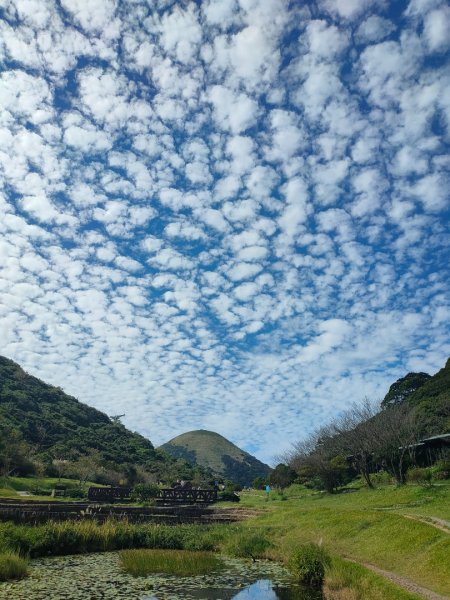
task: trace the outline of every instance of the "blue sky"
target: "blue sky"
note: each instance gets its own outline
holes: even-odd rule
[[[267,462],[363,396],[380,400],[394,380],[412,370],[437,371],[449,355],[449,265],[450,9],[442,0],[319,0],[309,3],[274,0],[146,1],[84,0],[5,0],[1,3],[0,42],[0,353],[21,363],[27,370],[111,415],[126,413],[123,423],[159,444],[187,430],[202,428],[215,430]]]

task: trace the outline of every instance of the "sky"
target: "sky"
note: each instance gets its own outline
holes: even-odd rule
[[[210,428],[267,462],[362,398],[382,399],[393,381],[411,371],[437,372],[450,355],[449,269],[450,7],[442,0],[318,0],[314,2],[279,0],[126,0],[0,0],[0,354],[15,360],[31,373],[110,415],[125,414],[121,422],[159,445],[188,430]]]

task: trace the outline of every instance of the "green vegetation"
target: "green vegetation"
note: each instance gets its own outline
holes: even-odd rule
[[[417,373],[411,372],[399,379],[391,385],[388,392],[381,403],[382,407],[386,407],[390,405],[400,404],[410,397],[413,393],[429,381],[431,377],[429,374],[422,372]]]
[[[377,489],[368,489],[360,482],[355,482],[341,494],[317,493],[297,483],[286,489],[283,496],[271,493],[268,501],[265,491],[242,492],[241,505],[245,508],[258,509],[259,513],[255,518],[231,525],[203,526],[186,525],[174,526],[143,524],[134,525],[123,521],[111,521],[101,524],[90,521],[57,523],[35,526],[24,526],[0,523],[0,552],[12,552],[29,557],[124,549],[156,549],[192,551],[213,551],[249,559],[270,558],[291,566],[303,545],[318,544],[332,555],[332,562],[325,569],[324,590],[327,598],[347,598],[351,600],[412,600],[415,595],[398,589],[395,585],[364,568],[363,563],[369,563],[395,573],[442,594],[449,594],[450,568],[448,557],[450,550],[450,535],[433,526],[432,518],[450,521],[450,486],[448,481],[442,480],[430,486],[411,484],[398,487],[377,482]],[[296,565],[299,580],[302,561],[298,557]],[[353,559],[358,565],[343,558]]]
[[[86,497],[86,488],[95,483],[87,481],[82,489],[78,480],[65,478],[45,477],[21,477],[9,476],[0,478],[0,497],[19,499],[22,497],[17,492],[25,491],[30,493],[34,499],[39,499],[52,500],[51,495],[53,489],[59,485],[65,487],[65,495],[61,498],[54,498],[54,500],[80,499]]]
[[[41,525],[32,526],[26,525],[15,525],[9,522],[0,524],[0,552],[12,551],[32,557],[95,552],[131,548],[176,549],[211,551],[215,548],[216,539],[221,533],[220,528],[212,533],[206,526],[186,525],[177,526],[146,524],[130,524],[125,521],[110,520],[100,524],[90,520],[73,522],[69,521],[59,523],[51,522]]]
[[[416,414],[418,419],[422,425],[422,432],[428,434],[450,432],[450,359],[449,357],[444,368],[440,370],[409,396],[408,401],[409,405],[414,408]]]
[[[251,530],[241,527],[234,531],[227,532],[227,538],[224,547],[225,552],[232,556],[240,558],[251,558],[253,562],[258,558],[267,558],[267,550],[273,545],[268,538],[267,531]]]
[[[283,502],[276,500],[265,502],[266,493],[254,491],[241,494],[241,504],[245,507],[261,508],[263,514],[248,522],[246,527],[259,531],[263,528],[270,532],[268,537],[274,545],[268,552],[273,559],[288,563],[299,544],[320,542],[332,555],[351,558],[360,563],[370,563],[408,578],[423,586],[443,594],[450,594],[450,565],[448,559],[450,552],[450,535],[432,526],[431,517],[450,521],[450,486],[448,482],[428,487],[419,485],[383,486],[372,490],[365,487],[360,483],[339,494],[316,493],[300,485],[295,485],[285,491],[287,500]],[[393,598],[397,595],[379,597]]]
[[[180,461],[153,447],[152,443],[144,437],[125,428],[117,417],[110,418],[105,414],[80,402],[60,389],[27,374],[19,365],[4,357],[0,357],[0,476],[17,475],[41,475],[77,478],[82,485],[89,479],[101,484],[125,484],[130,485],[160,480],[168,483],[177,479],[204,479],[207,475],[200,469],[194,469],[184,461]]]
[[[223,564],[220,558],[209,552],[196,552],[188,551],[135,549],[137,550],[125,550],[120,553],[120,560],[121,566],[126,572],[136,576],[143,576],[153,573],[162,573],[181,576],[203,575],[222,568]]]
[[[28,561],[15,553],[9,551],[0,553],[0,581],[5,581],[15,579],[21,579],[27,575]]]
[[[270,474],[269,479],[270,485],[279,489],[282,490],[290,485],[294,482],[297,477],[296,471],[290,467],[280,462]]]
[[[410,373],[393,383],[381,404],[384,407],[406,403],[414,410],[421,425],[421,433],[430,435],[434,433],[450,432],[450,358],[444,368],[432,376],[426,373]]]
[[[111,550],[137,550],[137,554],[123,552],[123,558],[143,569],[162,570],[161,561],[175,574],[191,574],[188,558],[210,550],[248,559],[271,558],[290,566],[298,581],[319,586],[324,581],[324,598],[346,600],[411,600],[416,597],[365,568],[366,563],[394,573],[442,594],[450,594],[450,538],[447,531],[450,520],[450,456],[441,447],[435,455],[427,451],[425,463],[415,451],[417,437],[450,430],[450,360],[437,375],[411,374],[392,385],[383,409],[379,412],[368,404],[353,406],[349,412],[315,433],[272,471],[219,436],[207,431],[193,432],[172,440],[175,457],[170,459],[140,436],[127,431],[120,423],[24,373],[17,365],[0,357],[0,496],[11,496],[24,489],[45,499],[58,482],[66,487],[68,496],[75,498],[93,481],[101,484],[122,481],[135,486],[135,500],[150,503],[156,491],[156,477],[202,481],[216,473],[247,485],[253,479],[260,489],[240,494],[242,508],[260,509],[256,518],[230,526],[163,526],[112,521],[100,524],[88,520],[31,526],[0,523],[0,579],[25,575],[27,557]],[[262,489],[267,481],[279,491],[267,494]],[[238,486],[229,484],[222,494],[224,500]],[[161,550],[176,551],[168,562]],[[183,459],[203,466],[193,470]],[[24,478],[15,474],[35,475]]]
[[[325,600],[419,600],[419,596],[402,589],[380,576],[359,565],[335,556],[331,560],[330,566],[326,570],[326,575],[323,589]]]
[[[159,491],[159,487],[154,484],[145,484],[141,483],[143,484],[138,484],[133,488],[132,497],[134,501],[141,502],[147,502],[155,499],[158,495]]]
[[[193,465],[200,466],[211,471],[225,480],[230,480],[243,486],[249,486],[256,477],[266,477],[270,472],[270,467],[236,446],[219,434],[204,430],[198,430],[185,433],[172,439],[160,448],[176,458],[185,460]]]
[[[445,367],[432,377],[424,373],[411,373],[393,384],[381,405],[381,411],[377,405],[366,400],[359,404],[354,404],[344,413],[333,419],[296,444],[293,449],[283,457],[286,464],[278,465],[277,470],[290,468],[297,472],[298,481],[314,488],[332,492],[349,483],[358,472],[369,488],[373,487],[373,475],[382,469],[386,471],[400,484],[406,483],[408,470],[417,467],[430,467],[439,459],[448,459],[450,455],[450,439],[445,435],[450,429],[450,358]],[[411,471],[410,477],[420,477],[420,473]],[[425,470],[421,476],[432,478]]]
[[[319,545],[312,543],[304,544],[295,549],[289,561],[289,567],[295,578],[300,584],[318,588],[322,588],[325,577],[325,569],[330,563],[330,557]]]

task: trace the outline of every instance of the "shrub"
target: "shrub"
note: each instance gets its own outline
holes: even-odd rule
[[[330,559],[327,553],[321,547],[316,544],[310,543],[298,547],[294,552],[289,562],[289,566],[291,571],[300,584],[320,588],[323,584],[325,573],[325,567],[330,564]]]
[[[450,458],[445,458],[436,462],[436,463],[432,468],[432,473],[434,478],[441,480],[450,478]]]
[[[159,489],[156,484],[152,484],[140,483],[142,484],[137,484],[134,488],[132,492],[132,496],[133,500],[140,502],[147,502],[157,497],[159,493]]]
[[[240,502],[240,498],[239,495],[232,491],[223,491],[218,494],[218,501],[219,501]]]
[[[383,470],[376,473],[371,474],[370,477],[374,485],[388,485],[392,483],[392,478],[390,474],[386,471]]]
[[[6,581],[12,579],[21,579],[27,575],[27,568],[28,564],[27,560],[12,552],[5,552],[0,554],[0,581]]]
[[[407,473],[407,481],[418,483],[424,485],[431,485],[432,473],[430,469],[424,468],[414,467],[416,468],[410,468]]]
[[[263,532],[257,531],[241,531],[229,541],[226,547],[226,551],[233,556],[241,558],[251,558],[255,562],[256,558],[260,558],[263,557],[265,552],[272,544],[267,538]]]

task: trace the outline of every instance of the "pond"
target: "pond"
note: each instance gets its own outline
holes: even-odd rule
[[[29,577],[17,582],[0,583],[0,600],[192,600],[318,600],[322,596],[316,592],[292,585],[288,572],[280,565],[272,562],[260,561],[253,563],[241,560],[225,559],[225,568],[207,575],[188,577],[179,577],[167,575],[153,575],[142,577],[134,577],[123,572],[120,568],[118,554],[114,552],[34,559],[31,563]]]

